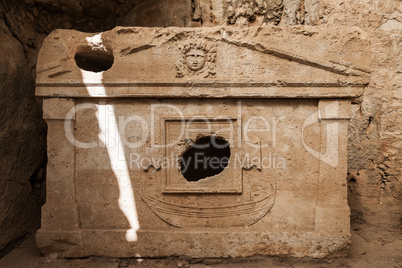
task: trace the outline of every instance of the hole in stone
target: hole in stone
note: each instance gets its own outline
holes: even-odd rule
[[[231,154],[229,144],[225,139],[218,137],[209,136],[200,138],[188,149],[183,154],[181,160],[181,173],[187,181],[196,181],[219,174],[228,166],[229,160]]]
[[[78,50],[75,55],[75,60],[78,67],[84,70],[94,72],[100,72],[108,70],[112,67],[114,60],[113,52],[109,51],[100,49],[94,49],[90,47],[83,47]]]
[[[256,17],[254,14],[252,17],[251,15],[248,19],[249,22],[251,23],[255,21],[256,21]]]

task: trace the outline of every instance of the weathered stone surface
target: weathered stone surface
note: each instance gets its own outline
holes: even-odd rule
[[[44,122],[40,118],[40,107],[34,98],[34,90],[33,81],[21,46],[8,30],[2,18],[0,18],[0,112],[0,151],[1,155],[0,170],[0,251],[11,241],[22,235],[33,225],[39,226],[39,218],[40,204],[44,202],[43,195],[40,191],[41,185],[44,181],[45,172],[42,168],[45,161],[46,152],[44,148],[45,140],[45,129]]]
[[[269,27],[238,30],[229,26],[228,28],[207,28],[203,31],[211,37],[204,39],[201,34],[190,29],[186,30],[151,28],[139,28],[135,29],[119,28],[101,35],[92,35],[93,41],[87,40],[86,34],[72,31],[70,36],[64,37],[55,32],[48,39],[56,42],[52,50],[42,50],[42,62],[38,67],[37,96],[63,96],[67,91],[69,96],[80,97],[95,95],[103,97],[109,94],[119,96],[166,96],[160,88],[167,87],[176,89],[170,93],[169,97],[237,97],[241,96],[266,97],[359,97],[362,93],[362,86],[368,83],[368,72],[366,67],[370,61],[368,51],[369,43],[364,33],[357,28],[347,29],[332,32],[324,28],[320,30],[308,27],[281,28]],[[95,58],[104,50],[111,50],[103,53],[113,53],[114,59],[113,66],[101,77],[104,83],[118,83],[106,92],[95,88],[93,93],[89,93],[86,87],[82,85],[82,74],[74,59],[76,50],[57,41],[62,37],[76,44],[77,49],[92,51]],[[205,73],[194,72],[194,75],[185,75],[180,69],[180,62],[184,59],[180,48],[190,39],[222,44],[216,56],[212,51],[204,57],[218,58],[204,65],[209,71]],[[128,79],[140,84],[135,91],[124,85],[118,87],[119,81]],[[248,91],[231,87],[227,77],[236,83],[242,83],[243,88],[254,88]],[[54,82],[66,84],[62,92],[58,92],[59,88],[49,87]],[[195,88],[226,88],[226,90],[187,90],[188,86]],[[333,43],[322,40],[341,35],[340,42]],[[131,35],[145,36],[135,43],[127,37]],[[183,87],[189,78],[199,79],[194,84]],[[91,42],[102,42],[102,47],[91,49]],[[96,81],[97,77],[88,72],[87,82]],[[283,50],[283,38],[286,37],[290,50]],[[101,66],[104,59],[94,60],[92,64]],[[316,48],[315,39],[321,39],[320,47]],[[347,51],[342,47],[347,42],[351,47]],[[125,58],[133,58],[137,64],[132,64]],[[270,41],[266,43],[264,36],[271,35]],[[159,58],[162,54],[165,58],[163,66]],[[221,71],[210,70],[211,66],[221,69]],[[301,41],[304,45],[292,50]],[[302,84],[310,85],[307,89],[302,89]],[[271,62],[269,69],[264,67],[267,62]],[[239,56],[242,60],[242,64],[237,64]],[[112,67],[117,65],[125,71]],[[309,55],[314,48],[314,55]],[[344,58],[338,57],[341,52]],[[250,41],[242,40],[250,37]],[[210,77],[214,79],[201,79]],[[291,87],[301,88],[295,90]],[[172,84],[164,86],[168,82]]]
[[[118,25],[127,26],[134,25],[148,27],[168,27],[175,26],[177,27],[200,26],[200,23],[193,22],[193,17],[192,1],[182,0],[173,0],[171,1],[158,0],[150,2],[148,1],[143,1],[130,10],[127,14],[125,14],[118,19]]]
[[[345,1],[340,6],[339,1],[326,0],[321,2],[320,9],[320,23],[334,25],[355,25],[366,31],[372,44],[371,82],[365,90],[364,97],[356,101],[352,108],[352,119],[349,126],[349,153],[348,160],[349,172],[350,204],[354,218],[380,227],[400,228],[402,212],[401,153],[401,90],[401,75],[402,71],[401,58],[401,42],[400,37],[402,32],[399,26],[401,22],[402,7],[400,1],[372,1],[368,2],[356,1]]]
[[[44,116],[48,124],[48,151],[47,204],[43,207],[42,226],[37,235],[38,248],[45,254],[55,251],[62,252],[65,257],[80,257],[89,255],[158,257],[184,255],[197,258],[214,257],[241,257],[259,254],[322,257],[346,255],[350,234],[346,181],[347,155],[347,123],[350,117],[350,98],[359,97],[369,82],[368,70],[370,45],[364,33],[356,28],[316,29],[300,26],[289,28],[269,27],[240,29],[231,27],[195,29],[177,28],[117,28],[108,32],[94,34],[57,30],[46,39],[39,55],[37,70],[37,96],[44,97]],[[201,160],[186,162],[184,155],[199,143],[208,146]],[[203,164],[186,175],[189,163]],[[220,152],[212,141],[227,145]],[[219,162],[220,168],[213,167],[211,157]],[[314,54],[310,52],[318,41],[320,45]],[[343,43],[355,44],[345,49]],[[355,57],[357,51],[366,57]]]
[[[282,0],[267,1],[259,1],[235,0],[231,0],[226,2],[228,3],[227,10],[228,21],[230,24],[243,25],[260,25],[268,23],[272,23],[276,25],[281,21],[283,9],[283,5]]]

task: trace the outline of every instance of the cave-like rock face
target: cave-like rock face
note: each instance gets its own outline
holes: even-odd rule
[[[8,242],[21,235],[34,224],[39,222],[40,205],[43,201],[43,194],[41,185],[44,179],[44,165],[46,157],[45,145],[46,126],[41,117],[40,104],[35,101],[33,82],[21,44],[16,40],[8,30],[4,22],[0,20],[0,139],[0,245],[0,250],[6,246]]]

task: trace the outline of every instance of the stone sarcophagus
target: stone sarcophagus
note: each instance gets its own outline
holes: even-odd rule
[[[370,49],[364,33],[355,27],[338,29],[302,27],[284,28],[274,27],[245,29],[219,27],[199,29],[189,28],[117,28],[97,35],[66,30],[55,31],[45,41],[38,58],[36,95],[43,98],[43,113],[48,125],[47,201],[42,211],[42,226],[37,235],[37,245],[43,253],[62,252],[65,257],[103,256],[126,257],[156,257],[185,255],[193,258],[214,257],[242,257],[254,255],[277,255],[321,257],[346,255],[350,239],[346,178],[347,154],[347,127],[352,99],[360,96],[369,80]]]

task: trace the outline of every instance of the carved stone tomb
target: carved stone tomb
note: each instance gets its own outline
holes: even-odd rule
[[[364,33],[356,28],[333,29],[300,27],[286,28],[273,27],[245,29],[217,27],[200,29],[188,28],[116,28],[108,32],[93,34],[67,30],[55,30],[45,41],[38,58],[36,95],[43,98],[43,113],[48,125],[47,201],[42,210],[42,226],[37,235],[37,243],[42,253],[61,252],[64,257],[104,256],[123,257],[156,257],[185,255],[193,258],[216,257],[242,257],[254,255],[277,255],[321,257],[345,255],[350,241],[349,210],[347,202],[346,170],[347,164],[347,127],[352,99],[360,96],[369,79],[370,49]]]

